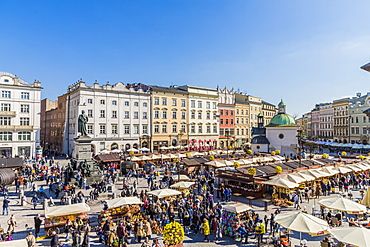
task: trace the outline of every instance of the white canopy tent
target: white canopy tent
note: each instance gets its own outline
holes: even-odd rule
[[[161,189],[159,190],[154,190],[147,193],[148,194],[155,196],[159,198],[163,198],[173,196],[179,195],[182,193],[176,190],[168,189]]]
[[[367,212],[366,206],[362,205],[351,200],[343,197],[342,196],[338,196],[338,197],[329,198],[327,199],[323,199],[318,202],[321,206],[331,209],[342,211],[345,211],[351,214],[358,214],[362,213]]]
[[[363,247],[370,247],[370,230],[362,227],[337,227],[339,228],[334,228],[329,230],[329,233],[335,238],[339,241],[352,246]]]
[[[121,198],[117,198],[109,200],[106,201],[109,209],[114,208],[120,207],[126,205],[139,205],[144,203],[137,197],[119,197]]]
[[[45,218],[48,218],[60,216],[70,215],[88,212],[90,211],[90,207],[85,203],[78,203],[76,204],[66,205],[60,206],[56,206],[50,207],[46,206],[45,209]]]
[[[252,209],[251,207],[246,204],[242,203],[238,203],[234,204],[228,204],[223,206],[223,210],[225,210],[229,212],[237,213],[241,213]]]

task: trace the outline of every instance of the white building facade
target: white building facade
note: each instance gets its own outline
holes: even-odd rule
[[[218,131],[219,127],[218,120],[218,92],[216,89],[206,88],[186,85],[184,86],[178,86],[177,88],[188,92],[188,139],[188,147],[192,149],[201,150],[206,150],[210,148],[217,148],[217,145],[219,137]]]
[[[111,151],[116,149],[127,150],[131,148],[138,149],[144,147],[149,147],[149,136],[151,132],[150,115],[150,87],[143,84],[124,84],[120,82],[114,85],[107,84],[101,86],[96,82],[90,87],[84,82],[80,80],[75,84],[69,87],[68,91],[69,95],[67,99],[67,112],[66,135],[67,139],[63,151],[70,154],[75,157],[74,139],[81,134],[77,133],[78,117],[83,109],[88,117],[87,131],[92,140],[92,150],[94,154],[98,153],[103,150]]]
[[[35,152],[36,148],[39,144],[40,120],[40,111],[41,103],[40,99],[41,93],[41,84],[38,80],[31,84],[19,78],[13,74],[4,72],[0,72],[0,139],[0,157],[14,157],[18,156],[27,157],[35,157]]]

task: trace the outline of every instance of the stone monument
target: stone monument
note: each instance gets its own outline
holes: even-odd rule
[[[82,171],[84,176],[86,176],[87,180],[87,184],[90,184],[96,181],[100,182],[102,178],[102,175],[95,162],[92,158],[91,146],[92,138],[87,135],[87,126],[88,118],[83,109],[78,118],[78,131],[81,135],[76,138],[75,139],[76,156],[77,162],[77,169]]]

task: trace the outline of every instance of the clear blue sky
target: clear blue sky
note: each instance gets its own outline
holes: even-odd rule
[[[182,85],[186,84],[210,87],[225,86],[236,88],[275,104],[282,98],[286,101],[288,113],[300,115],[312,109],[315,103],[324,102],[361,92],[370,91],[370,74],[358,68],[370,60],[370,1],[333,1],[313,0],[309,1],[195,0],[173,0],[67,1],[37,1],[27,0],[21,1],[1,0],[0,5],[1,14],[0,23],[1,36],[0,41],[0,71],[10,72],[27,81],[40,80],[44,89],[41,97],[54,100],[66,91],[67,86],[82,78],[89,86],[97,79],[100,84],[122,82],[140,82],[152,85],[168,86],[172,84]]]

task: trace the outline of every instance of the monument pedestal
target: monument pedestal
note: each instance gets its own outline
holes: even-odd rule
[[[82,164],[86,162],[86,166],[89,167],[90,174],[89,175],[91,176],[86,177],[87,179],[87,184],[90,184],[96,182],[100,182],[102,178],[102,173],[101,175],[100,169],[96,169],[96,165],[94,160],[92,159],[91,144],[92,140],[93,139],[88,136],[81,136],[75,139],[76,155],[77,163],[77,167],[80,168],[80,164]]]

